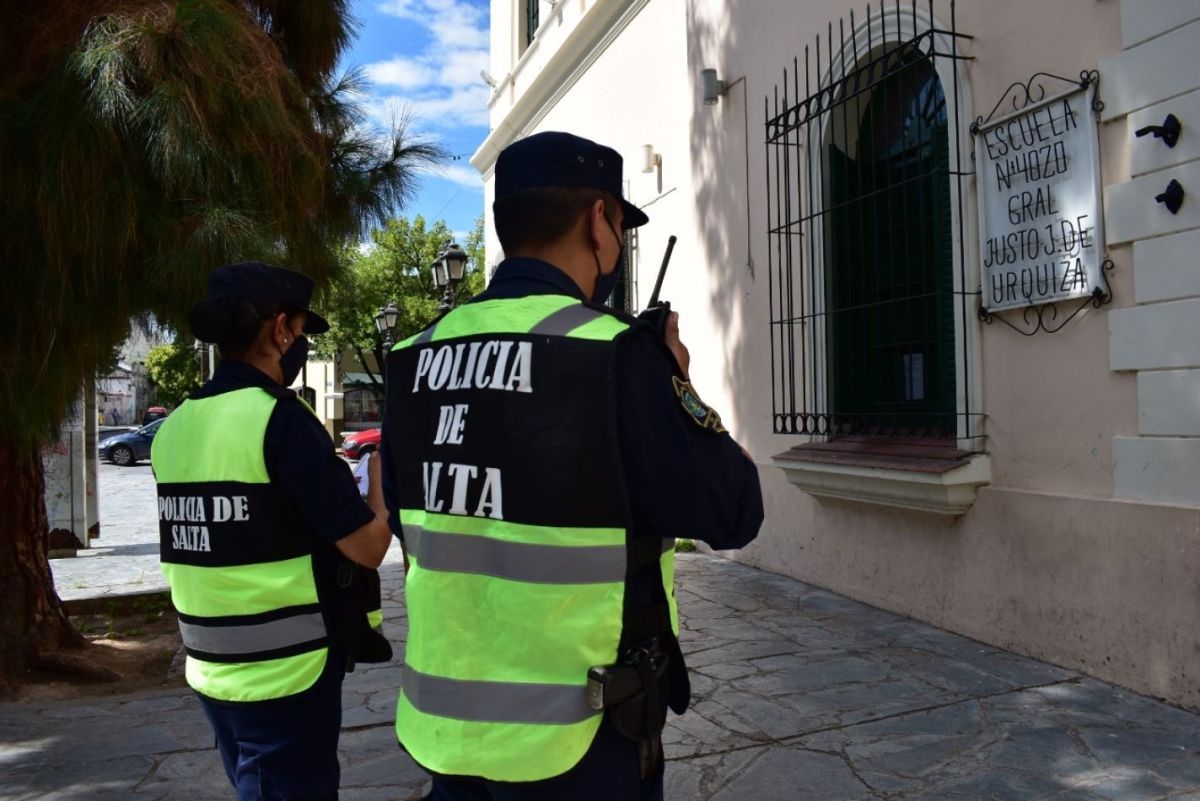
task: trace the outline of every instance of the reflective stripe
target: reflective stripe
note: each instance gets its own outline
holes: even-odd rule
[[[415,526],[405,526],[405,538],[410,554],[422,569],[440,571],[470,573],[523,582],[554,584],[582,584],[623,582],[626,574],[626,550],[624,546],[563,546],[517,543],[474,535],[442,533]]]
[[[593,546],[603,545],[622,546],[627,542],[625,528],[573,526],[538,526],[488,518],[485,525],[486,534],[493,539],[539,545],[575,546],[584,543]],[[399,512],[400,521],[405,530],[416,527],[447,533],[478,534],[481,530],[480,519],[472,516],[432,513],[422,510],[401,508]]]
[[[552,313],[536,324],[530,331],[530,335],[561,336],[567,336],[572,331],[600,317],[605,316],[604,313],[580,304],[573,304]]]
[[[263,623],[235,626],[212,626],[178,621],[183,642],[188,649],[211,654],[248,654],[276,650],[325,638],[326,632],[323,616],[316,612]]]
[[[601,714],[587,705],[585,685],[540,684],[461,680],[428,675],[405,665],[402,676],[402,692],[414,708],[426,714],[469,721],[546,724],[575,724]]]

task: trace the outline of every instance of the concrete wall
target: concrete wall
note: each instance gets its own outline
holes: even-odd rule
[[[769,458],[805,440],[772,433],[763,104],[791,61],[853,9],[859,22],[865,6],[849,2],[687,0],[564,0],[561,17],[522,63],[504,63],[513,53],[494,53],[493,74],[517,73],[494,98],[493,135],[473,160],[488,180],[495,153],[514,136],[549,128],[567,129],[612,144],[625,156],[631,198],[643,205],[658,196],[651,176],[634,172],[640,144],[653,144],[663,157],[665,195],[647,209],[652,221],[640,235],[639,294],[644,301],[667,234],[681,237],[663,294],[679,310],[697,387],[760,464],[768,518],[758,541],[732,558],[790,575],[994,644],[1084,671],[1191,707],[1200,707],[1200,686],[1194,666],[1200,653],[1200,505],[1196,496],[1200,449],[1190,439],[1200,428],[1200,356],[1191,358],[1195,296],[1193,223],[1155,221],[1139,239],[1127,238],[1111,206],[1114,192],[1138,196],[1164,179],[1155,171],[1176,170],[1200,193],[1200,178],[1152,153],[1131,152],[1130,112],[1153,117],[1167,96],[1143,93],[1114,76],[1132,70],[1155,77],[1157,58],[1123,48],[1177,48],[1159,41],[1186,29],[1194,4],[1157,0],[1139,5],[1091,0],[1056,0],[1051,15],[1044,0],[958,0],[957,29],[975,37],[960,73],[962,147],[971,152],[967,124],[990,111],[1009,85],[1042,71],[1071,77],[1104,64],[1099,96],[1108,104],[1099,132],[1103,183],[1110,188],[1106,218],[1114,304],[1086,311],[1058,334],[1025,338],[1004,327],[962,320],[979,348],[974,354],[993,477],[966,514],[956,519],[848,501],[819,501],[790,485]],[[734,85],[715,107],[699,103],[699,73],[709,66]],[[967,219],[966,270],[978,282],[977,233]],[[1200,70],[1164,89],[1187,96]],[[606,20],[607,35],[589,35],[589,13]],[[511,3],[495,0],[492,24],[500,26]],[[948,26],[949,2],[936,1],[933,13]],[[1123,342],[1131,351],[1149,362],[1122,362]],[[1122,27],[1122,16],[1138,19],[1134,30]],[[586,57],[573,53],[583,41],[591,45]],[[1142,318],[1149,301],[1163,307]]]

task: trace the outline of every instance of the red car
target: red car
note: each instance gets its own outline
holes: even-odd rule
[[[342,444],[342,452],[347,459],[356,460],[366,453],[372,452],[378,449],[381,436],[381,428],[373,428],[347,434]]]

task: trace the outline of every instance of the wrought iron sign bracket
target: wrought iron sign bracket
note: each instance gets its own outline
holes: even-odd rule
[[[978,134],[980,128],[986,125],[997,116],[998,111],[1003,116],[1042,102],[1047,96],[1046,79],[1059,82],[1064,85],[1064,92],[1071,88],[1086,89],[1099,83],[1100,76],[1098,70],[1083,70],[1077,79],[1067,78],[1050,73],[1042,72],[1034,73],[1028,80],[1013,82],[1005,91],[986,117],[978,116],[969,128],[972,135]],[[1105,106],[1097,94],[1092,103],[1092,110],[1098,119]],[[1011,109],[1000,111],[1006,100],[1011,100]]]
[[[1101,266],[1100,273],[1104,283],[1103,287],[1098,286],[1094,288],[1092,294],[1084,298],[1061,322],[1057,322],[1060,315],[1058,303],[1031,304],[1023,308],[1021,317],[1026,327],[1018,326],[998,312],[993,312],[980,304],[978,311],[978,320],[989,325],[997,320],[1024,336],[1030,337],[1042,332],[1053,334],[1059,332],[1088,306],[1098,309],[1112,302],[1113,296],[1107,273],[1116,269],[1111,259],[1105,259]]]

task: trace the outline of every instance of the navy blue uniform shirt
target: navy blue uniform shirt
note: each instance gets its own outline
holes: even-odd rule
[[[264,438],[264,455],[267,472],[272,484],[286,496],[319,539],[332,544],[373,520],[374,514],[362,499],[347,464],[336,454],[332,440],[320,422],[302,402],[297,399],[277,401],[267,426]],[[190,397],[198,399],[248,387],[260,387],[279,390],[278,383],[250,364],[232,359],[223,359],[208,382]]]
[[[757,469],[728,434],[718,434],[700,427],[682,406],[672,384],[673,358],[649,327],[640,326],[619,340],[615,374],[619,445],[632,513],[632,535],[698,539],[719,550],[743,547],[756,537],[763,518],[763,504]],[[585,299],[575,282],[555,266],[532,258],[507,259],[500,265],[486,291],[472,302],[544,294],[560,294]],[[389,466],[386,420],[381,444],[383,487],[393,533],[401,537],[393,473]]]

